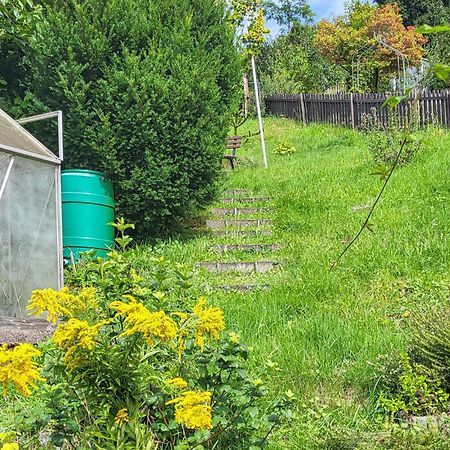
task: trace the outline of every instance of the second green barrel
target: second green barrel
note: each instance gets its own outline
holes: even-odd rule
[[[96,256],[105,257],[108,251],[114,247],[114,228],[107,223],[114,221],[114,193],[112,183],[100,172],[88,170],[63,170],[61,183],[62,193],[63,244],[64,248],[64,258],[70,261],[72,253],[75,259],[79,259],[79,253],[95,249],[97,250]]]

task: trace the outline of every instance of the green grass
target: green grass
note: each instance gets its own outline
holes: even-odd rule
[[[201,261],[241,259],[255,261],[255,254],[238,253],[221,255],[209,249],[213,242],[278,242],[284,245],[282,251],[265,253],[261,259],[283,261],[283,267],[273,273],[261,275],[212,275],[203,271],[195,271],[195,281],[199,292],[206,292],[210,302],[223,307],[229,328],[240,332],[243,340],[253,347],[251,364],[261,368],[269,360],[276,362],[281,370],[269,372],[267,376],[272,396],[290,389],[297,395],[298,407],[292,423],[284,427],[273,436],[270,448],[276,450],[403,448],[447,448],[441,447],[413,446],[410,435],[399,439],[397,444],[386,448],[377,442],[386,430],[378,418],[375,405],[377,396],[373,365],[378,355],[406,348],[408,336],[406,330],[408,312],[422,302],[436,300],[435,289],[439,290],[439,298],[445,297],[449,285],[450,227],[450,135],[438,130],[424,132],[425,145],[413,162],[395,172],[373,217],[373,233],[366,231],[335,269],[330,272],[329,267],[343,248],[342,241],[356,233],[364,219],[364,213],[353,214],[352,207],[372,203],[381,186],[380,179],[370,175],[374,166],[363,135],[352,130],[321,126],[304,127],[298,123],[283,119],[265,119],[269,169],[263,169],[258,138],[252,138],[242,148],[237,170],[224,172],[224,189],[246,188],[256,195],[272,197],[274,236],[243,239],[194,235],[190,239],[165,241],[152,248],[143,246],[136,249],[143,265],[150,256],[163,255],[172,260],[189,264]],[[207,290],[207,284],[270,283],[270,289],[246,293],[225,293]],[[273,155],[272,150],[280,139],[288,139],[296,146],[296,153],[289,156]],[[256,121],[249,121],[242,132],[257,131]],[[414,286],[414,297],[409,296],[406,287]]]
[[[269,275],[234,277],[241,282],[270,282],[271,289],[248,293],[209,293],[211,300],[224,308],[229,327],[240,331],[244,340],[254,347],[253,362],[257,367],[269,359],[278,363],[281,371],[269,378],[273,391],[294,390],[299,400],[298,414],[293,424],[276,436],[272,444],[273,449],[310,449],[321,448],[317,438],[327,433],[332,425],[363,433],[381,430],[375,419],[376,382],[371,364],[378,356],[406,346],[405,320],[402,314],[413,306],[401,293],[400,284],[426,285],[448,279],[450,244],[448,236],[450,195],[448,172],[450,164],[450,135],[438,130],[427,131],[424,147],[412,163],[399,169],[393,176],[384,196],[373,216],[374,234],[366,231],[334,271],[328,268],[343,248],[341,241],[357,232],[364,219],[364,213],[353,214],[352,207],[372,203],[381,186],[380,180],[370,174],[374,166],[363,135],[351,130],[322,126],[304,126],[286,119],[266,119],[265,124],[269,164],[267,171],[262,167],[259,140],[253,137],[239,153],[243,159],[237,170],[226,172],[225,189],[243,188],[273,199],[274,236],[259,240],[285,244],[282,251],[263,255],[263,259],[284,260],[283,269]],[[189,263],[216,259],[209,249],[210,239],[199,237],[186,242],[166,242],[155,250],[172,259]],[[298,150],[291,156],[273,155],[272,150],[279,140],[288,138]],[[196,277],[200,285],[222,281],[232,281],[233,277],[217,277],[200,272]],[[258,129],[255,121],[249,121],[242,134]],[[254,255],[240,254],[235,257],[254,261]],[[229,254],[218,259],[230,260],[233,256]]]

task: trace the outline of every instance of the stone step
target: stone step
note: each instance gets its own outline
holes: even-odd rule
[[[269,197],[224,197],[220,199],[221,203],[227,204],[240,203],[265,203],[270,201],[272,199]]]
[[[254,208],[248,207],[246,208],[213,208],[211,211],[212,214],[218,216],[234,216],[250,214],[257,214],[270,212],[270,208]]]
[[[239,285],[217,285],[209,286],[210,289],[216,290],[220,290],[226,292],[246,292],[258,290],[268,289],[270,286],[267,284],[241,284],[243,285],[237,284]]]
[[[252,194],[251,191],[244,189],[235,189],[233,190],[228,190],[224,191],[224,195],[226,195],[231,197],[242,196],[247,196]]]
[[[260,227],[269,225],[273,224],[271,219],[229,219],[231,220],[225,219],[210,219],[206,221],[206,227],[212,229],[222,229],[230,227],[238,228],[239,229],[247,227]]]
[[[273,270],[279,266],[279,262],[271,261],[242,262],[201,262],[194,265],[210,272],[219,273],[228,272],[251,273],[264,273]]]
[[[210,232],[217,236],[243,237],[249,237],[268,236],[272,236],[273,232],[269,229],[262,229],[264,228],[251,230],[227,229],[218,229],[210,229]]]
[[[229,252],[236,251],[249,252],[253,252],[276,251],[281,249],[281,244],[276,243],[272,244],[217,244],[210,247],[212,249],[221,252]]]

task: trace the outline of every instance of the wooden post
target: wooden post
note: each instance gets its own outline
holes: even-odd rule
[[[450,89],[447,89],[447,127],[450,128]]]
[[[303,93],[300,93],[300,103],[301,109],[302,121],[305,125],[306,123],[306,113],[304,100]]]
[[[249,107],[250,95],[249,82],[247,73],[246,72],[243,76],[244,96],[244,116],[246,117],[249,113]]]
[[[353,97],[353,93],[351,93],[350,96],[350,103],[351,119],[351,123],[353,130],[355,127],[355,115],[354,106]]]
[[[251,59],[254,83],[254,90],[255,94],[257,111],[259,127],[261,143],[263,158],[264,166],[267,170],[268,166],[265,143],[263,126],[261,110],[260,106],[260,102],[258,84],[256,69],[256,64],[254,55]]]

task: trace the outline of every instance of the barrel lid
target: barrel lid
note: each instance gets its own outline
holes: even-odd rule
[[[61,174],[63,175],[65,174],[76,173],[80,173],[93,174],[103,176],[105,177],[105,174],[99,171],[84,169],[64,169],[66,170],[62,170]]]

